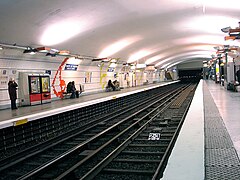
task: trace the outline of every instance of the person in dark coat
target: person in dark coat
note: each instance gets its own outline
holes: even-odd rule
[[[72,81],[71,88],[71,93],[72,93],[70,97],[71,99],[76,98],[76,90],[75,83],[76,82]]]
[[[114,92],[116,88],[114,85],[111,80],[109,80],[107,86],[107,88],[112,88],[113,90]]]
[[[240,69],[236,72],[237,80],[240,84]]]
[[[72,82],[69,82],[67,85],[67,93],[72,93]]]
[[[16,102],[17,96],[17,92],[16,92],[18,85],[15,81],[14,79],[10,78],[9,82],[8,83],[8,89],[9,95],[11,102],[11,107],[12,111],[13,109],[17,109]]]

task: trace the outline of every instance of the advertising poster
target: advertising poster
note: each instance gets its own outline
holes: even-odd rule
[[[40,93],[40,88],[39,77],[30,77],[31,91],[31,93]]]
[[[8,76],[7,70],[3,69],[2,71],[1,69],[0,80],[0,89],[4,89],[7,88],[8,84],[9,77]]]
[[[0,88],[3,89],[7,88],[8,84],[8,76],[5,76],[1,75],[0,78]]]
[[[49,79],[49,77],[41,77],[42,85],[42,92],[50,92]]]

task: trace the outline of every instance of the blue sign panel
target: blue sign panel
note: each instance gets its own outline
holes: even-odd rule
[[[113,67],[109,67],[107,71],[110,72],[114,72],[115,69]]]
[[[65,70],[69,70],[76,71],[78,66],[79,65],[73,64],[66,64],[65,66]]]

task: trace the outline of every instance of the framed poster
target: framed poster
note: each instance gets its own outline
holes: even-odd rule
[[[0,89],[4,89],[8,87],[8,79],[9,79],[7,75],[0,75]]]
[[[42,88],[42,92],[46,93],[44,92],[50,92],[50,78],[48,77],[41,77],[41,79],[42,85],[41,83]]]
[[[0,88],[3,89],[7,88],[8,87],[8,83],[9,79],[8,72],[6,69],[2,69],[0,75]]]

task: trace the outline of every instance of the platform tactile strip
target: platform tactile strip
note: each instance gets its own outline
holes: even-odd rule
[[[226,166],[230,167],[233,166],[240,166],[240,162],[235,158],[236,152],[233,148],[229,148],[227,149],[206,149],[205,160],[206,158],[205,165],[208,166],[221,167],[221,166],[225,167]]]
[[[231,139],[218,110],[210,93],[205,83],[204,84],[203,89],[204,99],[204,110],[205,142],[205,180],[240,180],[240,162],[238,156]]]
[[[212,135],[213,136],[228,137],[229,137],[229,134],[225,131],[227,130],[219,129],[220,128],[216,129],[205,128],[205,133],[208,134],[209,139]]]
[[[212,136],[210,137],[205,137],[205,148],[208,148],[213,149],[213,148],[217,149],[222,148],[224,149],[228,148],[232,148],[233,146],[232,142],[230,141],[229,143],[229,138],[217,136]]]
[[[240,175],[239,166],[233,166],[229,167],[225,166],[226,167],[206,167],[206,171],[205,178],[207,180],[239,180]]]

